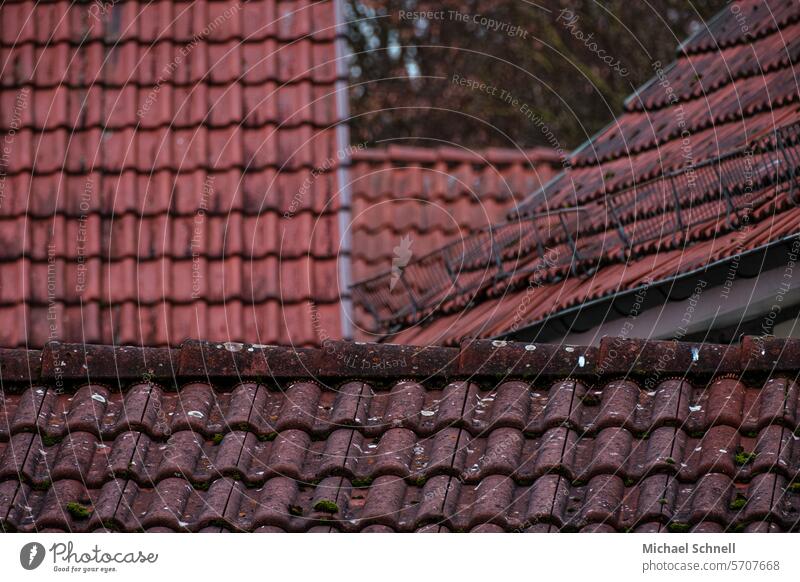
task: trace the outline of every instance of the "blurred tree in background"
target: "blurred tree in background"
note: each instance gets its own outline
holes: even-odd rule
[[[686,0],[506,0],[437,0],[346,0],[348,36],[353,58],[351,69],[352,140],[376,142],[410,137],[449,140],[468,147],[555,145],[555,141],[565,149],[574,148],[611,121],[620,112],[625,97],[654,75],[653,62],[670,63],[679,44],[727,4],[725,0],[690,1]],[[473,84],[484,83],[485,88],[453,84],[455,74]]]

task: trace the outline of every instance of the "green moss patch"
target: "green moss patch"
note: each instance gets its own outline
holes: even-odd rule
[[[742,509],[746,506],[747,502],[747,498],[743,495],[737,493],[735,498],[729,505],[730,510],[737,510],[737,511]]]
[[[66,503],[65,509],[71,514],[73,518],[78,519],[86,519],[92,514],[93,510],[91,507],[75,501]]]
[[[368,487],[373,482],[373,478],[369,476],[365,477],[357,477],[353,479],[351,483],[353,487],[360,488]]]
[[[52,484],[50,480],[48,479],[44,479],[44,480],[38,483],[33,483],[32,486],[33,489],[39,491],[44,491],[48,490],[51,486]]]
[[[320,512],[334,514],[339,512],[339,508],[337,504],[333,501],[328,499],[320,499],[314,504],[313,509]]]
[[[753,452],[744,451],[743,449],[739,448],[734,456],[734,460],[737,465],[741,466],[745,466],[753,462],[757,456],[757,453]]]
[[[42,444],[49,447],[59,443],[62,439],[58,437],[43,435],[41,438]]]
[[[427,481],[426,477],[422,475],[418,475],[414,477],[412,477],[412,480],[413,484],[420,488],[424,486]]]

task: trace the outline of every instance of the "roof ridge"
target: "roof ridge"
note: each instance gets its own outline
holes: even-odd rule
[[[478,148],[458,148],[450,146],[442,146],[430,147],[407,145],[392,144],[388,146],[367,148],[353,152],[352,162],[383,162],[387,161],[429,164],[440,162],[451,163],[467,163],[493,165],[501,165],[519,163],[530,163],[548,161],[559,162],[560,158],[556,150],[543,146],[536,146],[528,148],[511,148],[491,146]]]
[[[188,340],[176,348],[77,344],[50,342],[41,350],[19,349],[0,349],[0,382],[25,382],[79,380],[95,381],[139,378],[143,381],[181,377],[241,378],[254,377],[337,379],[356,375],[364,380],[477,377],[546,377],[603,378],[623,376],[718,375],[766,372],[795,371],[800,367],[800,340],[745,335],[740,344],[717,344],[603,337],[599,347],[467,339],[459,347],[423,346],[365,343],[340,340],[327,342],[320,348],[299,348],[288,346]]]
[[[679,44],[675,52],[676,57],[683,55],[695,55],[713,52],[719,52],[730,47],[748,44],[766,37],[790,26],[800,20],[800,12],[780,12],[781,6],[778,2],[774,10],[765,0],[764,5],[768,6],[768,14],[757,14],[764,19],[757,18],[753,23],[748,24],[741,5],[743,2],[725,7],[685,40]],[[725,38],[725,29],[719,27],[731,21],[737,22],[739,30],[732,38]],[[732,6],[739,6],[735,11]],[[761,22],[767,22],[764,27]],[[775,18],[776,11],[779,17]],[[758,6],[752,8],[762,8]]]

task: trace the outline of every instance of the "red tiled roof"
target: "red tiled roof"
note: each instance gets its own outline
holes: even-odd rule
[[[800,341],[745,337],[740,346],[605,339],[598,348],[481,341],[452,348],[330,342],[323,350],[190,342],[179,348],[120,348],[50,343],[43,351],[0,350],[0,529],[26,531],[225,531],[697,531],[796,531],[800,520],[800,453],[794,433],[799,425]]]
[[[355,149],[350,170],[352,205],[351,230],[352,248],[352,274],[354,282],[367,279],[391,268],[393,261],[397,256],[396,247],[407,237],[411,257],[422,257],[451,242],[457,241],[500,220],[530,193],[536,191],[553,177],[561,161],[554,150],[547,148],[524,150],[489,148],[485,150],[469,150],[450,146],[433,148],[393,145],[386,148]],[[354,317],[357,328],[356,337],[368,338],[372,318],[356,304]]]
[[[682,45],[677,61],[662,69],[656,64],[657,75],[628,100],[623,114],[570,157],[571,167],[522,203],[505,230],[519,232],[501,258],[514,275],[496,280],[490,263],[477,275],[471,269],[459,274],[456,284],[466,288],[473,277],[483,278],[472,294],[453,294],[449,282],[431,299],[431,307],[409,314],[407,310],[392,322],[405,329],[390,337],[393,342],[417,344],[454,343],[465,337],[490,337],[545,320],[548,315],[651,282],[666,279],[796,234],[800,211],[787,196],[790,185],[769,181],[773,168],[787,165],[773,135],[778,129],[785,143],[797,149],[800,117],[798,82],[793,66],[800,54],[800,5],[795,0],[744,0],[732,3],[701,31]],[[559,251],[558,265],[548,264],[532,244],[533,230],[542,231],[548,249]],[[385,326],[397,313],[383,300],[377,308]],[[721,164],[701,164],[738,151],[739,155]],[[756,177],[746,178],[747,163]],[[747,19],[744,27],[736,18],[741,14]],[[525,290],[534,281],[536,293]],[[727,189],[719,190],[720,176]],[[745,163],[746,150],[754,154]],[[415,272],[417,281],[426,277]]]
[[[339,159],[337,83],[345,74],[338,64],[335,2],[210,0],[206,2],[155,1],[148,3],[124,0],[105,5],[11,0],[0,7],[0,131],[11,152],[4,157],[0,209],[0,346],[41,345],[55,334],[60,340],[165,345],[190,337],[244,339],[304,345],[318,342],[315,324],[332,337],[342,337],[337,268],[339,248],[337,164]],[[314,168],[329,170],[310,179]]]

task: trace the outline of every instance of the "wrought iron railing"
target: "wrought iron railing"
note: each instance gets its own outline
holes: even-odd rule
[[[785,187],[788,199],[796,205],[800,200],[800,122],[779,128],[751,146],[733,151],[716,158],[663,175],[653,180],[608,195],[589,205],[536,214],[484,228],[427,255],[352,286],[353,299],[371,313],[379,330],[399,320],[411,320],[455,299],[465,305],[485,290],[506,279],[524,280],[524,275],[542,269],[552,278],[593,272],[604,262],[624,259],[643,245],[657,241],[680,242],[701,226],[721,222],[726,229],[734,228],[747,212],[775,194],[771,187]]]

